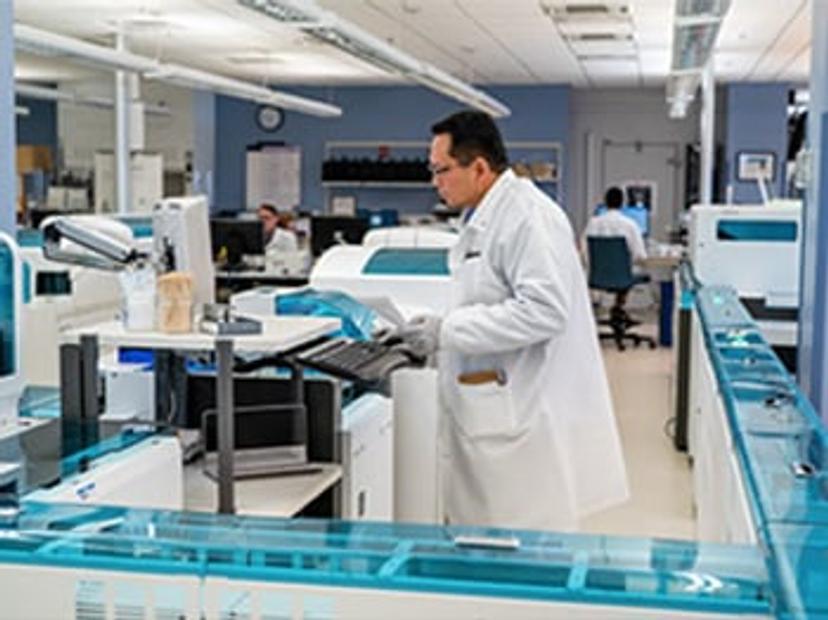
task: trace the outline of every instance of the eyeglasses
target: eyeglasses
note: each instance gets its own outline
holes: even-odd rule
[[[440,166],[436,165],[429,165],[428,169],[432,176],[435,177],[443,175],[451,171],[455,166],[449,164]]]
[[[432,176],[432,177],[436,177],[441,176],[449,172],[454,169],[459,168],[467,168],[469,164],[447,164],[440,166],[434,165],[430,165],[428,168]]]

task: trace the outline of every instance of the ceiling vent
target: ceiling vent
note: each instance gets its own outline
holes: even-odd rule
[[[580,3],[572,2],[556,2],[542,1],[540,6],[544,13],[559,22],[574,21],[623,21],[631,19],[631,10],[628,3],[614,2],[584,2]]]

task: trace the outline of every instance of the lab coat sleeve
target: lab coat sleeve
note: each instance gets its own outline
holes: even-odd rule
[[[641,233],[637,226],[633,226],[631,238],[632,242],[631,252],[633,261],[638,262],[645,260],[647,256],[645,244]]]
[[[526,222],[513,228],[514,234],[502,241],[499,251],[500,257],[496,262],[511,291],[511,295],[502,302],[489,305],[479,303],[456,308],[446,316],[441,326],[440,341],[443,348],[469,355],[479,355],[504,352],[521,348],[552,338],[563,330],[569,313],[572,277],[580,270],[571,233],[550,235],[548,228]]]

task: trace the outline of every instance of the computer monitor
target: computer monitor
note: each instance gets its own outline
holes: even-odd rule
[[[311,248],[314,256],[319,256],[329,247],[339,244],[360,244],[370,224],[364,219],[356,217],[330,216],[314,216],[311,220]]]
[[[193,301],[197,307],[209,303],[215,303],[215,277],[210,248],[209,210],[206,196],[166,197],[154,206],[152,218],[154,254],[161,257],[166,269],[189,272],[194,280]]]
[[[648,208],[633,205],[627,205],[621,208],[622,214],[631,219],[636,223],[643,236],[646,237],[649,235],[650,213]]]
[[[395,227],[399,225],[399,212],[395,209],[383,209],[373,210],[360,208],[356,210],[356,216],[367,221],[370,228]]]
[[[237,267],[242,265],[243,255],[261,255],[265,253],[263,223],[257,219],[211,218],[210,224],[212,249],[214,260],[220,262],[229,267]]]

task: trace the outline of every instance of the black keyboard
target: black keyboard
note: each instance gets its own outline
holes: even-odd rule
[[[412,364],[411,358],[403,352],[391,348],[386,345],[371,341],[353,341],[345,339],[334,339],[299,354],[296,359],[303,364],[338,377],[365,382],[374,382],[384,379],[389,372],[397,368]]]

